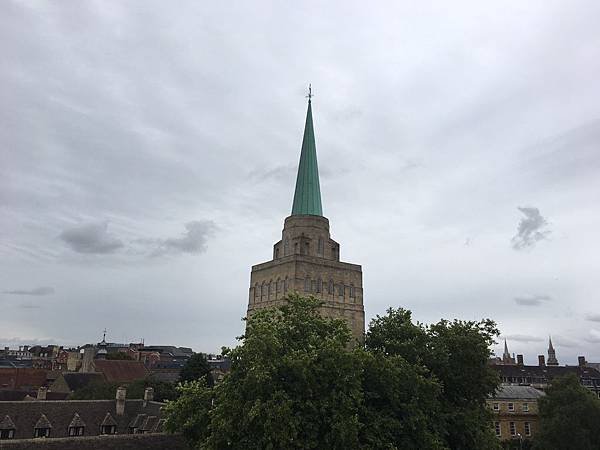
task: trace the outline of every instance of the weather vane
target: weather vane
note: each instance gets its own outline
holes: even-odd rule
[[[309,84],[308,95],[306,96],[309,100],[310,101],[313,95],[312,93],[312,89],[311,84]]]

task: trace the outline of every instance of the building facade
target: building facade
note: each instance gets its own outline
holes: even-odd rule
[[[321,312],[325,317],[342,318],[346,320],[355,338],[362,341],[364,333],[364,310],[363,303],[362,270],[360,265],[340,261],[340,245],[331,238],[328,218],[323,217],[310,93],[295,191],[291,215],[285,219],[281,240],[273,245],[273,260],[252,266],[248,305],[248,315],[261,308],[276,306],[285,302],[285,296],[291,292],[315,296],[324,302]]]
[[[501,440],[517,440],[530,439],[537,433],[539,426],[538,399],[546,394],[530,386],[518,386],[501,385],[496,392],[495,396],[489,399],[487,403],[493,414],[493,423],[496,436]]]

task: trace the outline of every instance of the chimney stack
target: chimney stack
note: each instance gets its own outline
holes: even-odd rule
[[[524,365],[524,359],[522,354],[518,354],[517,357],[517,365],[522,366]]]
[[[538,355],[538,363],[540,367],[546,366],[545,365],[545,356],[543,355]]]
[[[153,401],[154,395],[154,389],[151,387],[147,387],[144,392],[144,401],[143,406],[145,407],[147,403],[148,402]]]
[[[117,388],[116,395],[116,413],[119,417],[120,416],[124,415],[125,410],[126,394],[126,389],[124,386],[120,386]]]
[[[45,401],[47,397],[47,388],[45,387],[40,387],[37,392],[37,400],[41,401]]]
[[[586,365],[586,361],[585,356],[578,356],[578,363],[579,367],[585,367]]]

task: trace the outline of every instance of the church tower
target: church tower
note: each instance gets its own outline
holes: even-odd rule
[[[273,260],[252,266],[248,306],[248,316],[258,309],[282,304],[287,293],[296,291],[303,295],[312,295],[324,301],[321,313],[328,317],[346,319],[355,338],[359,340],[363,339],[365,322],[363,302],[362,273],[361,266],[340,261],[340,245],[330,237],[329,220],[323,216],[311,103],[311,95],[309,90],[308,107],[291,215],[285,219],[281,240],[273,245]]]

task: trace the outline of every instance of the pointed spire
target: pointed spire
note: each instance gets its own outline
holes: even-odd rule
[[[549,336],[549,351],[555,352],[554,351],[553,345],[551,340],[551,336]]]
[[[292,210],[292,215],[310,215],[323,216],[322,209],[320,189],[314,131],[313,124],[311,103],[312,93],[311,87],[309,85],[308,106],[300,159],[297,177]]]
[[[554,366],[558,366],[559,364],[558,359],[557,361],[555,350],[552,343],[550,335],[549,337],[548,358],[547,365]]]
[[[510,353],[509,353],[506,339],[504,339],[504,352],[503,356],[506,357],[510,358]]]

